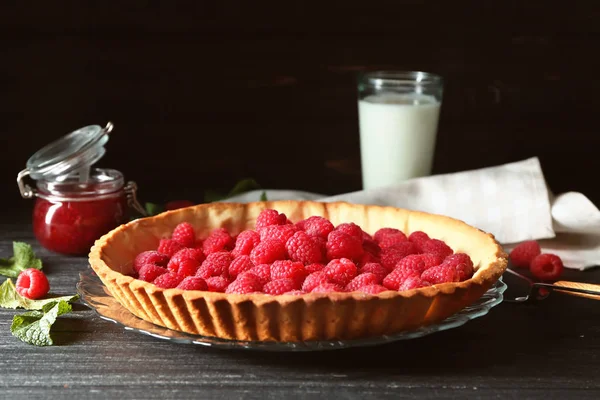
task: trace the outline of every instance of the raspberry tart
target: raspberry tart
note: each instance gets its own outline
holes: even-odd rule
[[[212,203],[177,209],[122,225],[97,240],[89,255],[90,264],[113,297],[137,317],[163,327],[192,334],[233,340],[291,342],[321,340],[347,340],[394,334],[439,322],[475,302],[500,278],[507,265],[507,256],[493,236],[458,220],[443,216],[384,206],[300,201],[241,203]]]

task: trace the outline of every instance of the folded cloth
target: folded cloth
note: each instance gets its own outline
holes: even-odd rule
[[[584,269],[600,265],[600,210],[581,193],[571,192],[555,195],[548,189],[538,158],[530,158],[522,161],[474,170],[412,179],[389,187],[359,191],[331,196],[292,190],[266,190],[268,200],[315,200],[327,202],[340,201],[361,204],[385,205],[451,216],[494,235],[507,251],[520,242],[533,239],[540,240],[543,250],[561,256],[567,268]],[[242,202],[257,201],[263,191],[257,190],[230,198],[228,202]]]

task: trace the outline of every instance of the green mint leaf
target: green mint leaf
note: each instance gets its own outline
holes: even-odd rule
[[[232,197],[236,195],[241,194],[253,190],[262,188],[254,179],[248,178],[237,182],[231,190],[227,196],[228,197]]]
[[[227,196],[217,191],[209,189],[208,189],[204,191],[204,202],[206,203],[210,203],[215,202],[226,199]]]
[[[48,346],[54,344],[50,334],[50,330],[58,316],[65,314],[72,311],[72,306],[67,302],[62,300],[46,304],[40,312],[40,310],[30,311],[13,317],[13,321],[10,328],[12,334],[24,342],[30,344],[38,346]]]
[[[47,304],[59,301],[65,301],[70,303],[75,301],[80,297],[77,295],[57,297],[35,300],[28,299],[22,296],[18,293],[14,284],[9,277],[0,287],[0,307],[12,309],[21,308],[29,310],[40,310]]]
[[[2,275],[13,278],[17,278],[20,272],[28,268],[42,269],[42,261],[36,257],[32,247],[28,244],[23,242],[13,242],[13,256],[8,259],[0,259],[0,275]]]
[[[160,214],[163,210],[163,206],[162,206],[158,204],[146,202],[144,206],[146,212],[148,216],[152,216]]]
[[[263,191],[260,196],[260,201],[268,201],[266,193],[266,191]]]

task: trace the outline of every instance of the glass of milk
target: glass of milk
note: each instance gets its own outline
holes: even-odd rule
[[[443,89],[443,81],[440,76],[425,72],[407,71],[375,71],[360,74],[358,85],[358,100],[361,160],[363,188],[368,189],[394,185],[411,178],[426,176],[431,174]]]

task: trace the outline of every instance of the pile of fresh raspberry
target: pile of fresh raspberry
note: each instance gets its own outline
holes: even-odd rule
[[[533,276],[543,281],[554,281],[558,280],[564,270],[564,266],[560,257],[554,254],[548,253],[542,253],[540,244],[534,240],[530,240],[519,243],[510,253],[509,260],[513,266],[521,268],[529,269]]]
[[[313,216],[295,223],[289,220],[286,215],[268,208],[257,217],[255,229],[244,231],[234,236],[223,228],[214,229],[208,237],[198,238],[191,224],[184,221],[175,228],[170,238],[162,238],[156,250],[141,252],[133,262],[134,276],[162,288],[172,288],[241,294],[264,293],[269,295],[344,292],[361,292],[374,295],[388,290],[401,291],[449,282],[458,282],[471,278],[474,272],[473,263],[467,254],[454,252],[447,244],[420,231],[407,235],[398,229],[390,227],[383,228],[371,235],[351,221],[336,226],[323,217]]]

